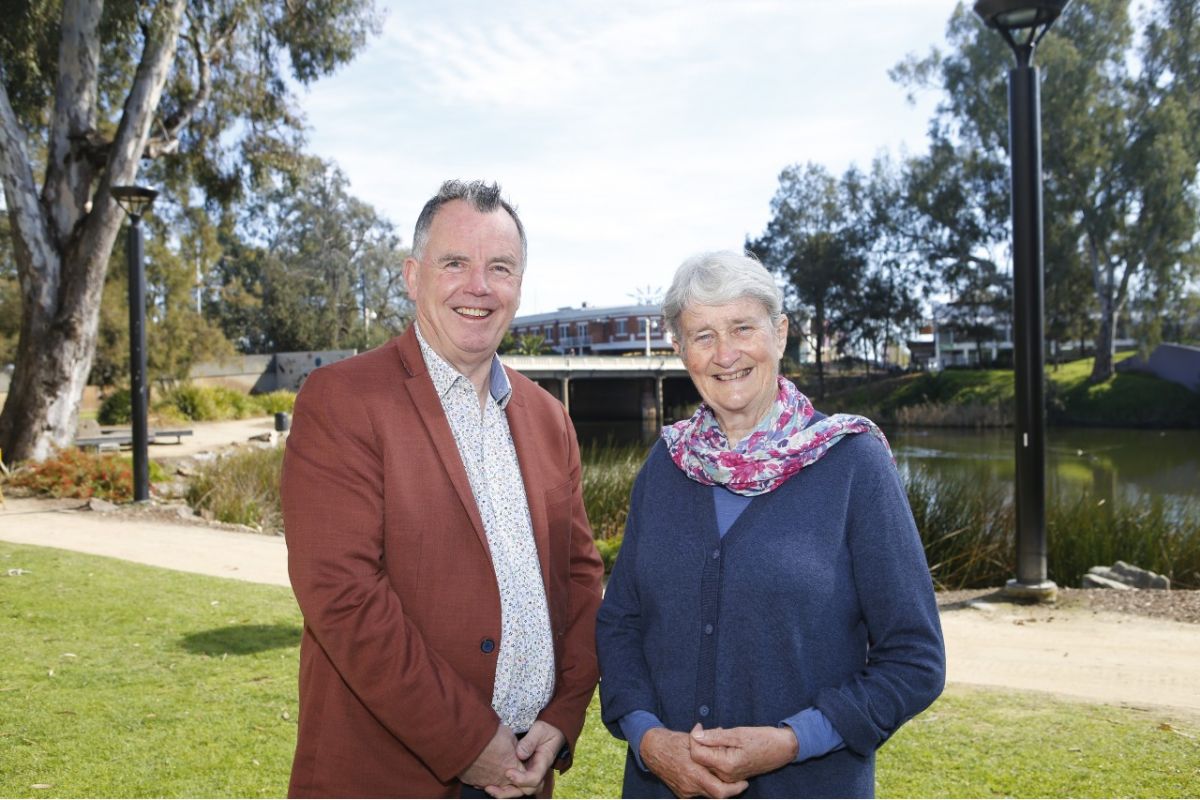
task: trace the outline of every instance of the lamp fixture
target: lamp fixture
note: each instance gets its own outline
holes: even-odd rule
[[[111,186],[110,192],[122,209],[132,216],[141,217],[158,196],[158,191],[147,187],[132,185]]]

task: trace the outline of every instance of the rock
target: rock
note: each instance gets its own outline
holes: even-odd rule
[[[1112,567],[1112,572],[1119,576],[1119,580],[1140,589],[1153,589],[1170,590],[1170,580],[1165,576],[1126,563],[1118,560]]]
[[[1132,587],[1116,579],[1097,572],[1097,570],[1111,571],[1106,567],[1093,567],[1088,573],[1084,575],[1081,581],[1081,587],[1085,589],[1113,589],[1127,591],[1134,590]]]
[[[114,512],[118,507],[114,504],[99,498],[93,497],[87,501],[86,508],[91,511],[105,513]]]
[[[1085,588],[1159,589],[1166,590],[1170,588],[1169,579],[1154,572],[1142,569],[1118,560],[1112,567],[1098,566],[1092,567],[1084,577],[1081,585]],[[1089,578],[1094,581],[1089,584]]]

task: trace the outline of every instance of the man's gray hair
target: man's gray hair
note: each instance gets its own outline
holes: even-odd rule
[[[663,301],[662,310],[665,321],[675,341],[683,346],[680,327],[681,314],[691,305],[724,305],[748,298],[758,301],[769,315],[772,325],[777,324],[782,316],[783,294],[769,271],[757,260],[749,255],[728,251],[714,251],[697,254],[686,259],[677,270]]]
[[[479,213],[489,213],[502,209],[508,213],[516,225],[521,245],[521,265],[523,270],[527,257],[527,242],[524,227],[514,207],[501,196],[501,190],[498,184],[494,183],[489,184],[479,180],[471,181],[447,180],[441,186],[437,194],[425,204],[417,219],[413,238],[412,257],[420,260],[427,245],[432,224],[437,213],[444,204],[456,200],[460,200],[470,203]]]

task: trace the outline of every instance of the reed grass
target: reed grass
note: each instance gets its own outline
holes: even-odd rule
[[[1078,587],[1089,568],[1122,560],[1170,577],[1173,589],[1200,589],[1200,508],[1196,504],[1170,508],[1158,499],[1142,507],[1116,506],[1086,493],[1066,498],[1053,495],[1047,498],[1046,523],[1048,577],[1061,586]],[[909,474],[906,483],[908,498],[922,538],[934,583],[940,589],[983,588],[1003,585],[1015,569],[1015,511],[1010,492],[966,473],[952,478],[936,478],[920,471]]]
[[[583,498],[596,540],[611,540],[623,534],[632,486],[648,451],[643,445],[601,444],[591,444],[581,449]]]
[[[187,495],[188,504],[202,513],[206,511],[214,518],[224,522],[242,524],[270,533],[282,532],[282,516],[279,486],[279,479],[284,451],[282,446],[239,449],[201,467],[190,483]]]

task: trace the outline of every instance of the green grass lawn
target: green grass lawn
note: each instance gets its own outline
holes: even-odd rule
[[[255,797],[284,795],[296,728],[296,677],[301,621],[289,589],[186,574],[76,553],[0,543],[0,797]],[[1200,795],[1200,721],[1199,717],[1064,701],[1042,695],[955,687],[879,751],[878,794],[885,797],[1092,796],[1183,797]],[[560,797],[609,797],[618,794],[625,747],[603,731],[594,701],[574,767],[558,784]]]

